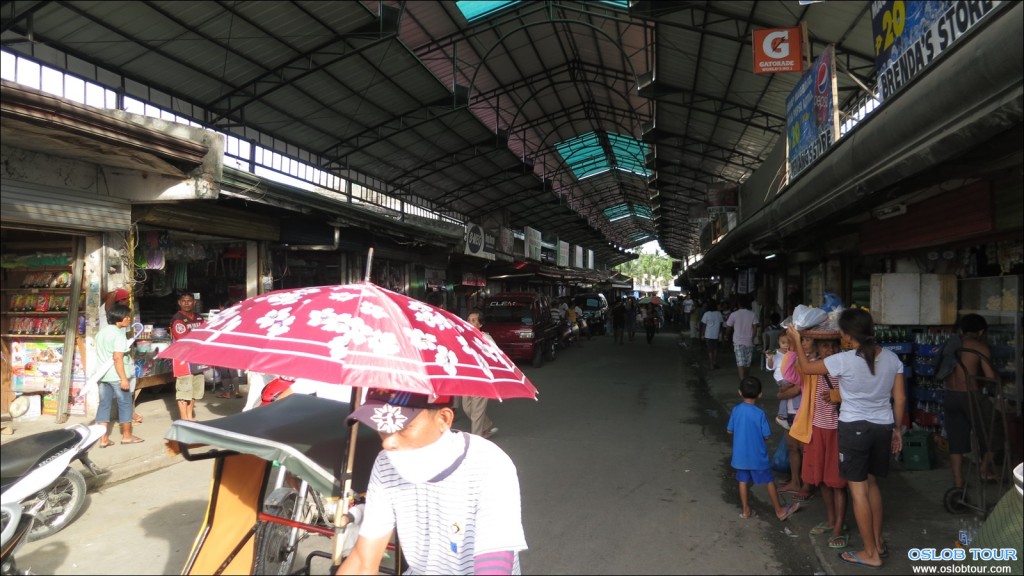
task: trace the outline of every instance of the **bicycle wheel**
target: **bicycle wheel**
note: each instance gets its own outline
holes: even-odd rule
[[[289,532],[294,529],[280,524],[269,522],[261,522],[256,531],[255,538],[257,551],[254,566],[254,574],[283,576],[291,573],[292,567],[296,553],[295,547],[289,545]],[[286,518],[293,518],[296,511],[298,496],[295,490],[290,488],[278,488],[275,492],[282,491],[286,492],[281,497],[267,500],[272,500],[275,504],[267,504],[264,508],[265,513]]]

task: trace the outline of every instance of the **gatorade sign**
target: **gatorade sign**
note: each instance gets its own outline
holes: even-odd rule
[[[802,36],[800,27],[793,28],[769,29],[753,30],[753,72],[759,74],[786,72],[802,72]]]

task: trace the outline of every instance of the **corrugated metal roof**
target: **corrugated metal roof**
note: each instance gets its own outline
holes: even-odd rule
[[[280,152],[308,150],[314,163],[337,173],[354,170],[477,221],[498,209],[510,226],[529,225],[594,250],[609,260],[622,258],[615,246],[635,247],[654,234],[671,256],[683,257],[694,247],[700,227],[689,208],[703,205],[708,185],[723,181],[742,182],[759,167],[784,131],[785,100],[799,76],[752,74],[751,30],[808,23],[814,56],[829,43],[837,44],[837,61],[870,85],[874,73],[869,2],[832,2],[803,5],[790,1],[691,2],[687,1],[633,2],[628,12],[605,3],[564,1],[518,3],[469,23],[453,2],[323,2],[299,0],[290,2],[88,1],[13,4],[4,15],[4,47],[81,71],[81,65],[54,52],[51,48],[197,106],[196,120],[248,138],[247,126],[268,135],[260,141]],[[652,146],[644,161],[657,178],[622,177],[580,180],[555,149],[558,143],[592,132],[626,135]],[[603,211],[622,204],[636,206],[630,216],[610,224]],[[840,75],[840,101],[850,100],[858,89],[852,79]],[[125,82],[131,96],[154,99],[138,84]]]

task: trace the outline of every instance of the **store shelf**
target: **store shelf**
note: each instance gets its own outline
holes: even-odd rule
[[[6,333],[4,334],[0,334],[0,336],[9,338],[20,339],[65,339],[65,334],[42,335],[14,334]]]
[[[1011,311],[989,310],[962,309],[957,312],[961,315],[971,314],[971,313],[983,316],[988,316],[1004,318],[1012,318],[1018,315],[1018,312]]]
[[[64,272],[69,270],[70,264],[62,266],[34,267],[5,267],[2,269],[12,272]]]
[[[72,289],[69,287],[20,287],[16,288],[6,288],[0,289],[3,292],[19,292],[33,294],[44,292],[68,293]]]
[[[45,312],[23,311],[10,311],[0,312],[0,316],[68,316],[68,310],[55,310],[53,311]],[[83,312],[80,314],[84,314],[84,310]]]

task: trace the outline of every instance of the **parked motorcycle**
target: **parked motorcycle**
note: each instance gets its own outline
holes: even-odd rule
[[[17,504],[5,505],[0,506],[0,527],[2,527],[2,534],[0,534],[0,545],[2,545],[2,552],[0,552],[0,576],[11,576],[30,573],[27,571],[19,571],[16,564],[14,554],[21,545],[28,541],[26,537],[30,530],[34,520],[33,516],[25,513],[21,505]]]
[[[76,424],[63,429],[39,433],[11,441],[3,447],[3,457],[0,466],[0,503],[5,509],[21,506],[24,513],[36,518],[27,534],[27,541],[36,541],[56,533],[72,522],[83,506],[87,489],[85,479],[77,469],[71,467],[72,461],[79,460],[95,477],[103,473],[88,457],[88,451],[104,434],[104,426]],[[7,555],[7,544],[5,539],[3,552]]]

